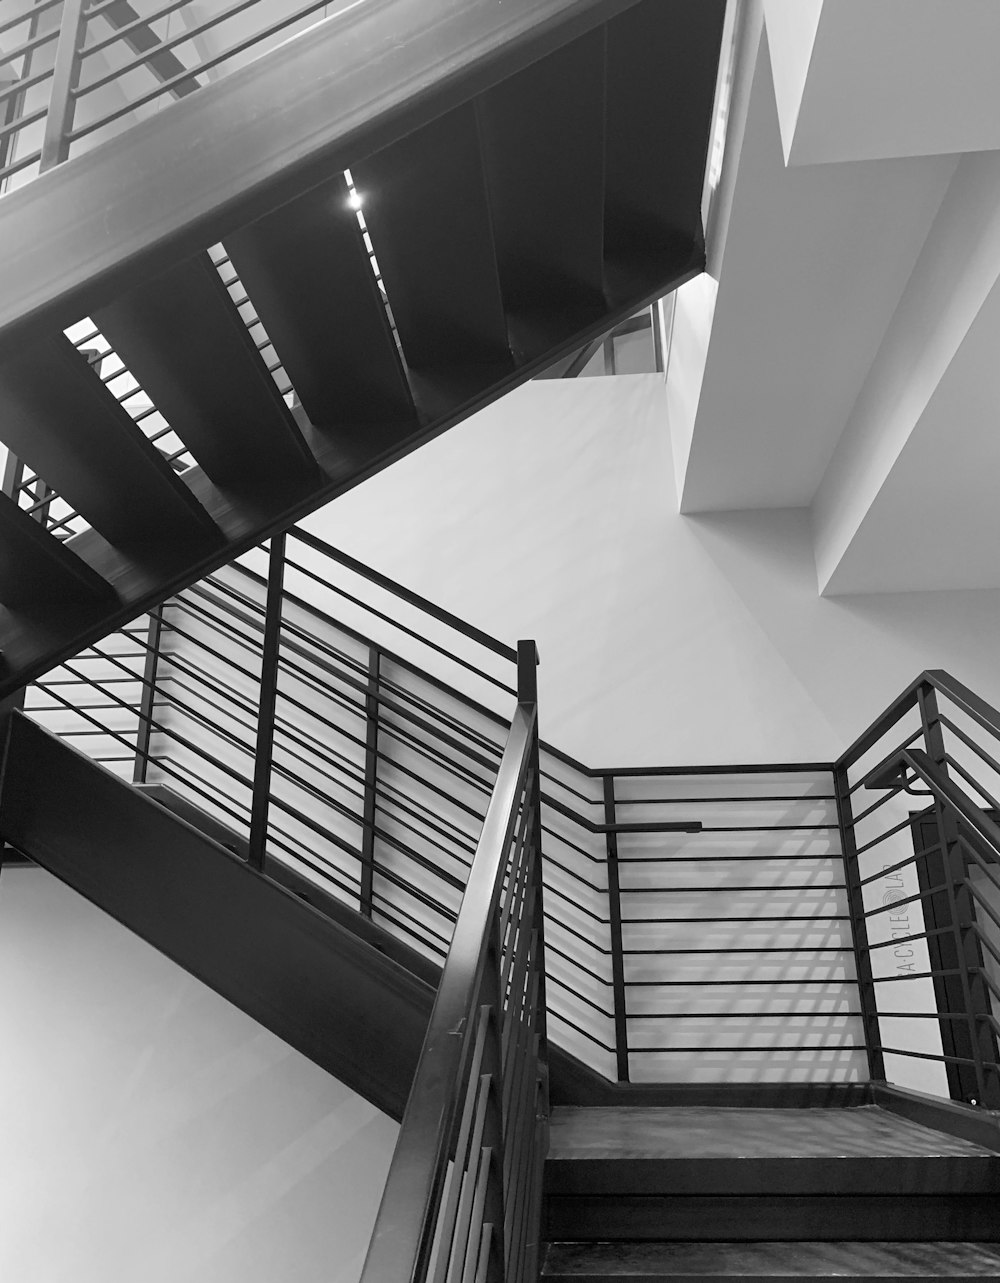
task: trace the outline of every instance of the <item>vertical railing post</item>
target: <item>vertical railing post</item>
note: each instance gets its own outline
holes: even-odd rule
[[[869,1070],[869,1078],[873,1081],[886,1081],[875,986],[872,969],[863,894],[858,863],[856,839],[847,767],[838,763],[834,768],[835,793],[848,898],[848,907]]]
[[[942,976],[942,990],[946,995],[950,1014],[965,1018],[941,1021],[943,1049],[956,1056],[971,1059],[974,1065],[953,1062],[946,1065],[950,1091],[954,1099],[985,1105],[998,1096],[996,1080],[987,1085],[984,1061],[994,1060],[995,1046],[984,1047],[984,1038],[993,1039],[984,1016],[991,1012],[990,997],[982,980],[983,956],[973,928],[975,917],[965,861],[958,838],[958,822],[950,809],[936,795],[933,802],[942,869],[953,933],[939,938],[943,970],[957,969],[959,976]],[[918,701],[926,749],[929,757],[947,778],[949,774],[935,688],[926,682],[918,690]]]
[[[538,714],[537,673],[540,658],[534,640],[520,640],[517,645],[517,680],[518,702],[536,705],[536,714],[528,772],[525,803],[533,811],[531,843],[534,890],[534,928],[537,933],[538,982],[539,986],[538,1009],[540,1044],[544,1049],[547,1033],[544,932],[544,871],[542,859],[542,806]],[[540,1060],[543,1076],[541,1101],[546,1119],[548,1115],[548,1097],[547,1064],[543,1055]]]
[[[373,644],[369,649],[368,682],[366,696],[366,734],[362,845],[359,906],[362,915],[372,918],[375,863],[375,830],[377,806],[377,778],[379,722],[379,694],[381,651]]]
[[[153,609],[149,614],[142,689],[137,730],[133,783],[147,783],[147,778],[156,696],[156,687],[163,626],[163,605]]]
[[[276,706],[285,557],[285,537],[284,533],[271,537],[270,546],[259,702],[249,847],[249,861],[252,867],[264,871],[273,752],[274,722]]]
[[[2,481],[0,485],[4,494],[11,498],[15,505],[20,506],[18,501],[20,488],[23,482],[24,464],[11,450],[7,452]],[[21,710],[25,707],[26,688],[22,687],[0,703],[0,731],[7,724],[9,713],[14,710]]]
[[[650,305],[651,329],[651,334],[653,346],[654,366],[654,371],[658,373],[665,373],[665,367],[663,347],[663,336],[660,309],[660,302],[656,301]]]
[[[604,809],[606,832],[607,869],[612,974],[617,1072],[619,1081],[630,1082],[626,997],[624,969],[617,832],[613,829],[617,822],[614,777],[608,774],[603,777]]]
[[[529,1223],[541,1229],[541,1195],[543,1187],[545,1155],[548,1151],[549,1090],[547,1048],[547,1018],[544,891],[544,871],[542,855],[541,775],[537,710],[537,672],[539,657],[534,640],[520,640],[517,645],[517,687],[519,703],[535,705],[536,711],[525,791],[524,804],[531,815],[531,835],[529,839],[529,885],[525,894],[532,896],[532,951],[537,982],[534,1105],[534,1114],[531,1126],[534,1161],[533,1180],[534,1199],[528,1210]],[[525,1278],[537,1278],[541,1251],[540,1234],[526,1245]]]
[[[75,94],[80,67],[80,54],[87,20],[85,10],[88,0],[64,0],[52,80],[49,108],[46,120],[39,169],[43,172],[65,161],[68,157],[75,110]]]

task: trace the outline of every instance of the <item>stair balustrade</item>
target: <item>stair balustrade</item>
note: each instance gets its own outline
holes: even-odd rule
[[[412,1283],[452,1279],[520,1281],[538,1278],[542,1183],[547,1115],[540,805],[534,644],[520,644],[518,703],[466,886],[362,1274],[364,1283]]]
[[[212,0],[175,0],[137,7],[125,0],[25,0],[19,11],[0,25],[0,68],[11,68],[11,82],[0,82],[0,191],[9,190],[143,120],[168,102],[179,100],[264,53],[325,16],[334,5],[327,0],[288,4],[283,0]]]
[[[999,712],[948,674],[937,669],[921,674],[841,757],[835,770],[871,1080],[900,1082],[956,1101],[994,1109],[1000,1108],[1000,826]]]
[[[27,711],[86,751],[197,822],[219,826],[224,842],[319,903],[330,895],[384,927],[438,967],[444,960],[510,723],[516,651],[295,527],[48,674],[27,693]],[[831,1082],[864,1078],[865,1048],[831,767],[822,763],[735,767],[593,769],[544,742],[541,761],[549,1025],[558,1046],[613,1082]]]

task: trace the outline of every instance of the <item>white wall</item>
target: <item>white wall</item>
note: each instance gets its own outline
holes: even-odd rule
[[[396,1123],[40,869],[7,868],[0,879],[0,1015],[4,1051],[0,1063],[0,1131],[2,1135],[0,1278],[25,1283],[271,1283],[278,1278],[304,1283],[351,1283],[358,1278],[397,1132]]]
[[[833,759],[924,667],[945,667],[994,703],[1000,703],[995,641],[1000,634],[1000,592],[970,591],[818,598],[807,512],[794,510],[679,516],[662,377],[643,375],[613,379],[543,380],[527,385],[314,515],[306,524],[320,535],[506,641],[533,635],[539,643],[542,736],[593,766]]]

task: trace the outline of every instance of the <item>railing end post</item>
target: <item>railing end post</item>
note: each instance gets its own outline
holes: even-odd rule
[[[518,702],[523,703],[537,703],[537,667],[540,661],[537,646],[534,640],[519,640],[517,644],[517,680]]]

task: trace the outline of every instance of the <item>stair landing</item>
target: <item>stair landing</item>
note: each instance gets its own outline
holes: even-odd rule
[[[619,1283],[627,1279],[650,1283],[696,1279],[701,1283],[737,1279],[773,1279],[809,1281],[850,1277],[878,1280],[984,1279],[1000,1277],[1000,1250],[989,1244],[964,1242],[932,1243],[859,1242],[650,1243],[561,1243],[550,1245],[541,1278],[551,1282],[575,1280],[579,1283]]]
[[[604,1158],[631,1159],[813,1157],[989,1156],[991,1151],[973,1143],[928,1128],[874,1105],[843,1108],[744,1108],[697,1106],[558,1107],[552,1110],[549,1159],[594,1160]]]

